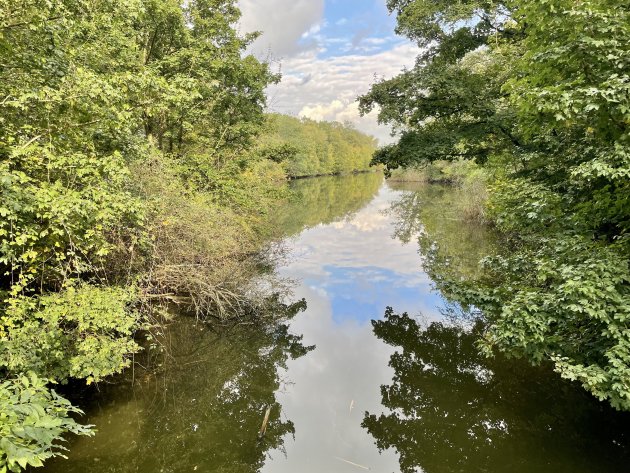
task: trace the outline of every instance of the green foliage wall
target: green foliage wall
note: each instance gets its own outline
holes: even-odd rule
[[[181,291],[205,314],[218,303],[230,305],[223,295],[236,293],[223,279],[237,273],[227,267],[251,267],[246,258],[257,250],[269,230],[262,225],[266,212],[280,193],[274,180],[285,177],[280,165],[251,151],[252,143],[264,126],[265,87],[278,79],[265,64],[244,53],[254,35],[239,36],[235,27],[240,15],[235,0],[94,0],[0,0],[0,379],[6,379],[5,391],[20,391],[21,373],[32,372],[38,378],[64,382],[72,377],[94,383],[127,367],[139,347],[134,337],[145,324],[141,301]],[[46,442],[21,443],[19,455],[4,443],[0,450],[0,471],[21,469],[27,450],[35,456],[32,465],[50,455],[52,440],[65,431],[86,433],[66,419],[56,424]],[[65,418],[72,409],[40,383],[38,403]],[[206,233],[191,230],[206,224]],[[218,277],[214,268],[224,269]]]
[[[62,434],[69,432],[79,435],[94,435],[89,426],[82,426],[71,419],[70,414],[82,414],[80,410],[72,406],[69,402],[47,387],[47,381],[31,373],[0,383],[0,472],[18,472],[29,466],[36,467],[43,466],[43,461],[54,456],[63,456]]]
[[[272,114],[268,116],[270,131],[263,144],[272,155],[279,155],[284,156],[282,160],[289,176],[297,177],[345,173],[368,170],[370,166],[371,157],[376,147],[375,139],[356,130],[349,125],[336,122],[318,122],[307,119],[299,119],[284,115]]]

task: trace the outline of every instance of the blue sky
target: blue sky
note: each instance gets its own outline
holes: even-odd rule
[[[396,218],[388,211],[392,203],[403,194],[384,186],[368,205],[355,214],[326,225],[319,225],[304,231],[291,242],[290,264],[282,270],[282,275],[300,281],[311,293],[308,299],[309,310],[314,299],[318,299],[314,306],[324,307],[335,325],[353,324],[361,326],[369,324],[370,320],[382,318],[387,306],[392,306],[396,312],[408,312],[414,315],[422,314],[428,320],[440,319],[445,303],[440,294],[435,291],[431,280],[423,270],[416,239],[406,245],[392,234]]]
[[[243,15],[241,31],[263,31],[262,36],[250,47],[250,52],[263,59],[270,60],[283,75],[283,81],[268,90],[270,110],[318,120],[350,121],[363,131],[375,136],[384,143],[392,140],[388,128],[378,125],[375,114],[367,117],[359,117],[356,97],[368,91],[375,77],[393,77],[405,67],[411,67],[417,54],[417,46],[394,34],[395,18],[387,13],[384,0],[239,0]]]
[[[385,268],[368,266],[364,267],[340,267],[328,265],[323,268],[329,274],[325,285],[321,286],[321,280],[315,279],[305,279],[304,283],[321,289],[327,296],[331,305],[333,321],[337,324],[341,324],[354,321],[360,324],[369,324],[371,320],[382,318],[387,306],[392,306],[398,312],[408,312],[415,315],[422,314],[429,318],[438,318],[439,309],[446,304],[439,294],[433,290],[431,282],[427,280],[421,284],[413,285],[408,284],[407,275]]]
[[[343,56],[351,53],[356,54],[369,55],[388,50],[396,44],[401,43],[401,38],[394,35],[395,18],[389,15],[382,0],[328,0],[324,5],[324,12],[323,19],[315,28],[319,37],[325,48],[318,53],[319,57],[326,57]],[[308,42],[310,34],[306,32]]]

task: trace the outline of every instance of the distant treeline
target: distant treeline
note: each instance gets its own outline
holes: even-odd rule
[[[319,122],[308,119],[301,119],[279,114],[268,114],[269,134],[264,138],[262,146],[271,159],[283,162],[289,177],[297,177],[347,173],[368,170],[370,166],[370,162],[377,145],[376,139],[358,131],[348,124],[342,124],[338,122]]]

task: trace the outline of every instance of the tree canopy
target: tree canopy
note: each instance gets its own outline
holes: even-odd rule
[[[630,11],[621,0],[543,0],[437,2],[391,0],[387,7],[398,16],[398,30],[424,48],[413,68],[392,79],[378,82],[359,100],[364,113],[380,106],[379,121],[393,125],[400,134],[399,143],[379,149],[372,160],[391,169],[440,160],[470,159],[482,164],[491,175],[488,214],[506,237],[510,250],[504,255],[483,261],[483,276],[466,284],[453,280],[450,292],[463,302],[483,309],[490,325],[483,338],[486,349],[495,348],[539,362],[551,359],[562,376],[580,381],[586,389],[620,409],[630,409],[630,237],[630,131]]]
[[[10,385],[3,384],[0,416],[30,425],[33,416],[16,417],[15,409],[4,401],[17,395],[32,396],[32,411],[49,413],[31,440],[14,429],[0,444],[0,471],[18,471],[59,453],[57,439],[64,429],[85,435],[90,430],[77,427],[67,416],[74,410],[47,388],[47,380],[61,382],[76,378],[92,384],[125,369],[140,347],[136,334],[148,325],[148,302],[174,293],[187,298],[198,313],[224,315],[227,307],[244,310],[245,299],[235,288],[246,291],[245,275],[261,261],[252,257],[270,230],[263,225],[264,216],[281,192],[272,180],[285,175],[279,165],[252,152],[255,137],[264,130],[265,87],[279,79],[266,64],[245,53],[255,34],[240,36],[235,26],[241,15],[234,0],[24,0],[0,0],[0,377]]]

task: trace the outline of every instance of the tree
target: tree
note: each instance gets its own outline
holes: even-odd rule
[[[298,177],[346,173],[367,170],[376,145],[375,139],[356,130],[347,124],[343,124],[336,122],[318,122],[307,119],[299,119],[284,115],[272,114],[267,117],[271,129],[265,139],[263,147],[281,150],[281,146],[290,146],[294,152],[283,160],[290,177]]]
[[[378,151],[373,160],[392,168],[434,160],[464,157],[482,163],[494,176],[490,189],[489,214],[506,237],[508,248],[504,256],[485,260],[483,278],[463,284],[453,280],[448,289],[463,302],[483,309],[490,327],[483,340],[488,353],[494,348],[538,362],[553,360],[557,371],[566,378],[579,380],[586,389],[620,409],[630,409],[630,284],[628,224],[630,220],[630,160],[628,155],[630,112],[629,13],[622,1],[538,1],[518,0],[507,2],[418,2],[389,2],[390,9],[398,14],[400,30],[426,48],[415,68],[391,80],[378,83],[360,100],[363,112],[381,105],[381,121],[395,124],[402,132],[399,143]]]
[[[253,140],[264,125],[265,87],[279,78],[266,65],[243,52],[255,35],[240,36],[234,27],[240,16],[235,0],[97,0],[0,0],[0,376],[15,385],[27,371],[52,382],[78,378],[92,384],[129,366],[132,355],[140,349],[134,335],[144,327],[146,311],[138,310],[142,293],[187,289],[188,295],[206,314],[215,302],[222,307],[231,305],[217,296],[216,267],[227,273],[228,260],[240,268],[253,266],[244,255],[259,249],[263,229],[259,219],[278,192],[273,182],[264,182],[270,163],[251,151]],[[57,408],[59,399],[49,392],[39,399]],[[60,414],[60,430],[80,432]],[[166,208],[183,218],[170,227]],[[10,469],[22,468],[22,461],[11,460]],[[190,230],[205,224],[203,236]],[[160,170],[162,181],[156,185],[155,171]],[[167,271],[177,265],[187,271]],[[60,433],[51,429],[51,441]],[[169,276],[157,282],[156,274]],[[53,443],[42,442],[44,450]]]

